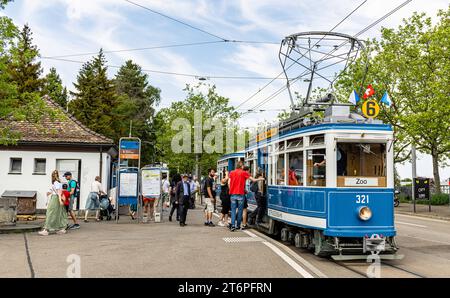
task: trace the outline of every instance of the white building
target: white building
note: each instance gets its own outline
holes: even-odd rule
[[[104,188],[108,190],[111,173],[111,160],[117,153],[112,140],[90,130],[64,111],[56,104],[47,99],[47,104],[54,109],[60,109],[65,115],[53,120],[47,117],[38,125],[27,122],[10,122],[6,124],[15,132],[20,133],[20,139],[15,146],[0,146],[0,196],[5,191],[37,191],[37,210],[46,209],[47,198],[46,194],[51,185],[51,174],[56,168],[62,176],[67,171],[72,172],[73,176],[80,183],[80,196],[76,203],[79,210],[84,210],[90,187],[96,176],[101,176]],[[61,181],[65,183],[65,179],[61,176]]]

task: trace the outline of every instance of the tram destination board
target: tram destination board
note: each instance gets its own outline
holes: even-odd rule
[[[430,179],[426,178],[415,178],[413,182],[414,184],[414,188],[415,198],[418,200],[429,200],[430,198]]]

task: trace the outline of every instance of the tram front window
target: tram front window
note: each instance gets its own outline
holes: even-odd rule
[[[326,149],[316,149],[314,150],[308,150],[307,172],[308,174],[308,186],[326,187]]]
[[[386,187],[386,144],[352,143],[337,143],[337,185],[341,187],[351,186],[349,187],[363,186]]]

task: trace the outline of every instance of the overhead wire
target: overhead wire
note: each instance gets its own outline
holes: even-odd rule
[[[354,35],[355,38],[361,35],[369,30],[402,8],[411,2],[413,0],[407,0],[402,3],[372,23],[367,26],[363,29]],[[269,102],[289,87],[285,86],[284,87],[276,91],[268,97],[262,100],[261,103],[257,104],[254,108],[248,109],[250,110],[257,109]],[[328,55],[334,53],[336,51],[341,47],[348,43],[348,40],[339,45],[337,49],[336,47],[328,53]],[[294,82],[301,78],[302,76],[307,75],[305,72],[302,74],[293,81]],[[326,66],[318,70],[324,69],[329,67],[330,66]],[[318,63],[319,64],[321,59],[327,56],[327,55],[326,55],[320,59]],[[241,117],[247,114],[245,113],[241,115]]]
[[[249,97],[236,108],[238,108],[242,106],[246,103],[248,102],[261,92],[261,91],[265,89],[274,82],[276,81],[276,78],[278,78],[283,75],[286,71],[282,71],[277,77],[269,82]],[[331,32],[339,26],[354,13],[369,0],[365,0],[361,3],[341,20],[331,29],[327,32]],[[314,44],[312,48],[313,48],[317,45],[323,40],[325,36],[323,36]],[[295,66],[295,62],[294,61],[286,70],[290,69],[294,64]],[[301,56],[300,58],[296,60],[298,60],[302,58]]]

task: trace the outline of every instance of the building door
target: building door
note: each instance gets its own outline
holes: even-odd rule
[[[76,180],[80,185],[81,188],[80,179],[81,175],[80,170],[81,172],[81,160],[72,160],[58,159],[60,160],[56,160],[56,168],[60,174],[60,178],[62,183],[68,183],[68,182],[62,175],[67,172],[71,172],[72,174],[72,178]],[[80,197],[76,198],[75,203],[74,209],[79,210],[80,204]]]

